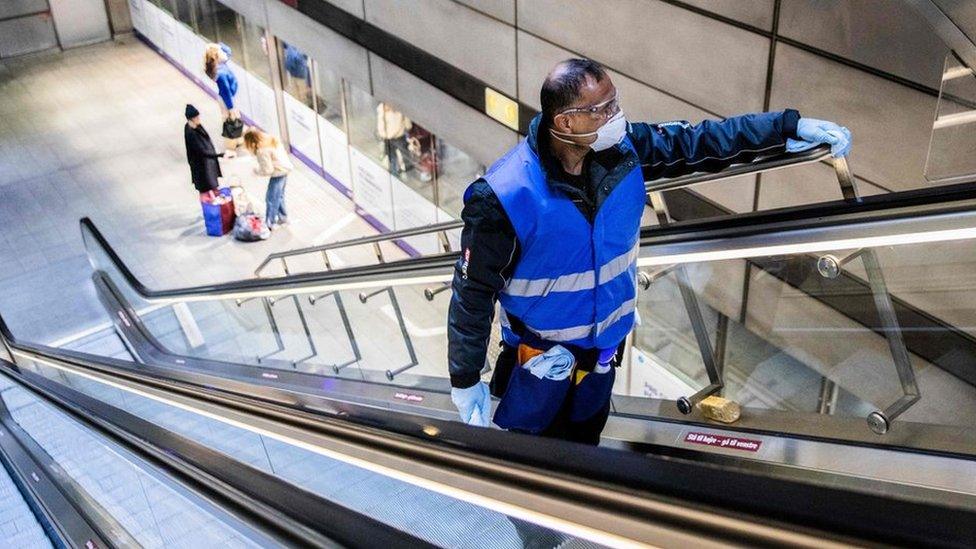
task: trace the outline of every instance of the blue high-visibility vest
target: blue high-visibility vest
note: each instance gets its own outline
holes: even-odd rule
[[[618,346],[634,326],[636,299],[636,265],[639,229],[645,202],[644,180],[635,155],[631,154],[606,177],[622,178],[598,210],[592,225],[568,197],[549,186],[539,158],[524,139],[520,144],[493,165],[484,177],[498,198],[516,231],[521,247],[521,255],[512,277],[499,296],[505,326],[505,314],[519,318],[527,329],[543,340],[585,348],[609,349]],[[514,344],[512,330],[505,330],[506,343]],[[628,137],[621,146],[634,150]]]

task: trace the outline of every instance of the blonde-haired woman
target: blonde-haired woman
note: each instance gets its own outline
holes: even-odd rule
[[[240,118],[240,113],[235,107],[234,98],[238,90],[238,81],[236,76],[227,64],[232,54],[231,48],[225,44],[210,43],[206,48],[204,58],[204,67],[206,75],[216,82],[218,89],[219,103],[224,121],[222,135],[225,139],[225,150],[229,153],[228,157],[232,157],[236,148],[241,145],[241,135],[243,131],[243,123]]]
[[[284,194],[288,174],[293,170],[293,166],[288,155],[279,139],[255,128],[250,128],[243,135],[245,148],[257,159],[256,174],[269,177],[269,181],[266,196],[266,223],[271,230],[288,223]]]

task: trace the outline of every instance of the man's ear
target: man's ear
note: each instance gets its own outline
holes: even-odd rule
[[[555,115],[553,119],[552,127],[557,131],[564,133],[571,133],[569,123],[569,117],[564,115]]]

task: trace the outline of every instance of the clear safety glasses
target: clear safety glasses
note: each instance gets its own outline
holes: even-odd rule
[[[595,105],[583,107],[570,108],[562,111],[556,114],[562,114],[585,113],[598,117],[602,117],[608,119],[614,115],[619,111],[619,103],[618,98],[619,94],[615,92],[613,98]]]

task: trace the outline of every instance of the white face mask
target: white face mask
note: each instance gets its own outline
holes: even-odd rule
[[[560,132],[553,129],[548,130],[558,140],[570,144],[581,144],[562,137],[583,137],[596,136],[595,140],[588,146],[595,151],[602,151],[611,148],[622,140],[626,132],[627,125],[627,121],[621,109],[604,124],[594,132],[582,133],[581,134]]]

